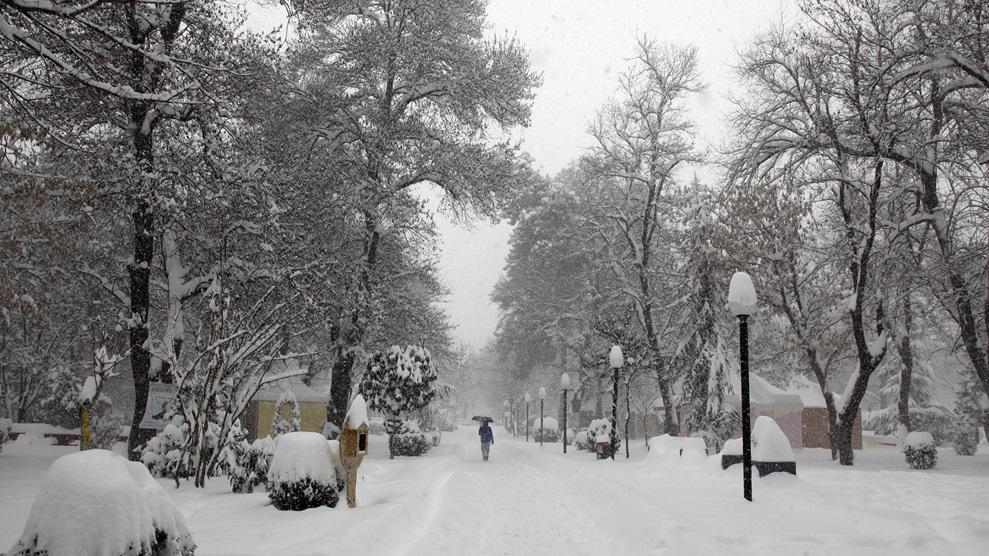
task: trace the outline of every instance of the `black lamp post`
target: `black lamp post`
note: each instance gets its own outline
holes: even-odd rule
[[[609,362],[613,372],[613,402],[611,422],[610,449],[610,456],[613,461],[617,447],[617,427],[618,387],[619,381],[619,370],[622,366],[624,362],[623,354],[620,346],[614,345],[611,349],[609,356]]]
[[[546,391],[544,387],[540,387],[538,392],[540,400],[540,447],[544,446],[543,445],[545,433],[544,430],[544,402],[546,394]]]
[[[751,437],[749,380],[748,367],[748,316],[756,311],[757,303],[757,296],[750,276],[744,272],[736,272],[731,279],[728,297],[729,311],[739,319],[740,363],[741,401],[742,417],[743,471],[743,494],[746,500],[752,501],[751,468]]]
[[[529,440],[529,404],[531,401],[531,396],[527,391],[524,396],[526,407],[525,426],[525,430],[526,442],[530,441]]]
[[[567,392],[570,386],[570,379],[568,373],[563,373],[560,380],[560,385],[563,392],[563,451],[565,455],[567,452],[567,413],[568,397]]]

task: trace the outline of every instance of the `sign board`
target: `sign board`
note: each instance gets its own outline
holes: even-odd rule
[[[149,385],[149,394],[145,412],[139,428],[162,430],[169,422],[165,417],[168,409],[177,396],[178,389],[178,385],[158,382],[151,382]]]

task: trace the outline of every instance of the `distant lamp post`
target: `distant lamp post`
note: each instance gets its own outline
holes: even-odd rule
[[[529,440],[529,404],[531,401],[531,395],[526,391],[524,398],[526,405],[525,430],[526,442],[530,441]]]
[[[540,447],[544,446],[543,445],[545,433],[544,432],[544,402],[546,394],[546,390],[544,387],[540,387],[538,392],[540,400]]]
[[[748,354],[748,316],[755,312],[757,308],[757,296],[750,276],[744,272],[737,272],[731,277],[728,296],[728,308],[739,320],[740,365],[742,424],[743,464],[743,494],[746,500],[752,501],[751,468],[750,396],[749,387]]]
[[[618,396],[619,372],[624,363],[623,353],[619,345],[614,345],[611,349],[609,356],[609,362],[613,372],[613,402],[611,422],[610,449],[610,458],[614,460],[618,437],[617,436],[617,418]]]
[[[566,373],[562,373],[560,381],[560,386],[563,392],[563,451],[565,455],[567,452],[567,419],[568,391],[570,387],[570,376]]]

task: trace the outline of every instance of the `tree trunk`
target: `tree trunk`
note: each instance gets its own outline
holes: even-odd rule
[[[898,412],[898,444],[902,447],[906,433],[910,431],[909,402],[913,368],[913,357],[911,341],[912,329],[912,307],[909,290],[907,291],[903,301],[904,319],[904,333],[898,344],[900,358],[902,362],[897,408]]]
[[[129,336],[131,369],[135,393],[134,411],[128,441],[128,458],[134,462],[140,459],[140,449],[154,434],[154,430],[139,429],[148,402],[149,388],[150,353],[147,348],[147,341],[149,336],[150,272],[153,254],[154,228],[154,218],[153,209],[147,199],[141,199],[132,215],[134,226],[134,244],[133,261],[128,267],[130,282],[130,317]],[[148,147],[150,157],[150,138],[147,138]]]
[[[657,373],[657,379],[660,391],[661,398],[664,405],[664,432],[671,436],[679,436],[679,425],[671,387],[668,380],[661,371]]]
[[[854,417],[850,420],[842,418],[839,425],[832,434],[832,446],[836,446],[839,456],[839,464],[844,465],[853,466],[854,454],[852,444],[852,437],[854,422]]]

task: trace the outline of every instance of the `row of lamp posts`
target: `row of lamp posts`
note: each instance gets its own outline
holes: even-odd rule
[[[728,310],[739,319],[740,364],[743,460],[743,495],[746,500],[752,501],[751,468],[751,442],[750,401],[748,367],[748,316],[755,312],[757,305],[757,296],[750,277],[746,272],[736,272],[731,278],[728,297]],[[610,444],[611,459],[614,460],[618,439],[617,424],[619,371],[624,364],[624,357],[620,346],[614,345],[609,352],[609,365],[613,373],[613,402],[612,406]],[[567,419],[568,391],[570,387],[570,379],[568,373],[563,373],[560,380],[560,386],[563,391],[563,452],[567,453]],[[543,441],[543,429],[545,389],[541,387],[539,391],[540,403],[540,446]],[[531,396],[527,391],[524,396],[526,404],[526,441],[529,441],[529,406]],[[509,408],[509,401],[505,399],[505,407]]]

